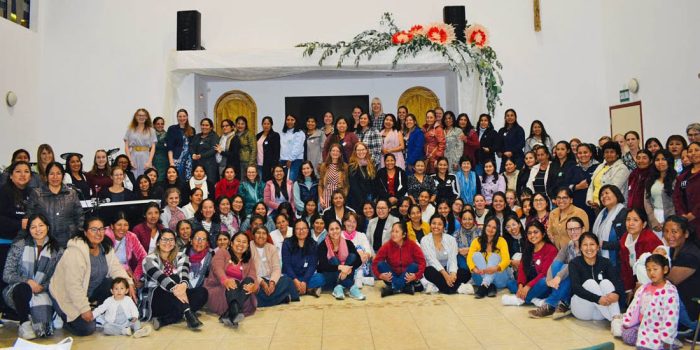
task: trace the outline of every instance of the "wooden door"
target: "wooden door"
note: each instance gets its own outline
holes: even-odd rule
[[[255,102],[249,94],[239,90],[233,90],[225,93],[218,99],[215,108],[215,124],[217,133],[221,136],[221,121],[225,119],[229,119],[234,122],[240,116],[246,117],[248,121],[248,128],[255,133],[257,128],[257,107]]]
[[[416,86],[406,90],[400,97],[398,102],[398,106],[406,106],[411,114],[415,115],[418,121],[420,127],[422,127],[425,122],[425,115],[427,111],[440,106],[439,98],[437,96],[433,91],[425,87],[420,86]]]

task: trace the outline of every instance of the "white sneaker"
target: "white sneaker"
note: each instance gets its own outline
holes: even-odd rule
[[[545,299],[535,298],[534,297],[531,301],[531,303],[537,307],[541,307],[545,302]]]
[[[614,316],[611,322],[611,332],[614,337],[621,337],[622,335],[622,328],[623,324],[622,323],[622,319],[621,315],[618,315]]]
[[[146,325],[141,328],[137,330],[133,333],[133,337],[136,338],[140,338],[145,337],[151,334],[152,330],[152,328],[148,325]]]
[[[473,295],[474,293],[474,289],[472,285],[468,283],[463,283],[462,286],[461,284],[457,290],[457,293],[462,294],[469,295]]]
[[[37,337],[32,327],[32,325],[30,321],[24,321],[18,328],[18,337],[27,340],[31,340],[37,338]]]
[[[122,329],[121,334],[123,335],[130,336],[132,335],[132,331],[130,327],[126,327]]]
[[[53,325],[54,329],[58,330],[63,328],[63,323],[62,318],[55,313],[54,312],[53,321]]]
[[[358,276],[354,278],[354,283],[352,284],[356,287],[361,289],[363,286],[363,277],[360,277]]]
[[[362,284],[365,285],[370,286],[374,286],[375,282],[375,281],[374,277],[370,277],[372,276],[368,277],[362,277]]]
[[[430,282],[428,282],[425,287],[424,292],[424,293],[429,294],[435,294],[439,292],[439,290],[437,286]]]
[[[504,294],[501,299],[502,304],[506,306],[520,306],[524,304],[524,300],[523,300],[519,298],[515,295],[509,294]]]

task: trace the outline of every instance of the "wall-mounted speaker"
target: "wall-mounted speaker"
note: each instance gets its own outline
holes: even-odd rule
[[[188,11],[177,11],[177,51],[186,50],[201,50],[201,13],[195,10]]]
[[[464,33],[466,26],[466,15],[465,6],[445,6],[443,9],[443,15],[444,23],[452,25],[455,29],[456,39],[462,42],[465,42],[465,33]]]

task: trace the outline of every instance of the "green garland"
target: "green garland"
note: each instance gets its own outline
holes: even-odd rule
[[[322,51],[318,63],[320,67],[328,57],[339,54],[338,62],[335,67],[340,68],[348,57],[354,56],[354,65],[358,67],[362,59],[371,60],[373,55],[387,50],[396,47],[396,53],[392,61],[392,69],[396,67],[399,60],[409,57],[416,57],[423,49],[440,53],[447,61],[451,70],[457,73],[461,81],[463,73],[467,76],[476,69],[479,74],[480,82],[486,91],[487,107],[489,113],[493,114],[497,103],[502,106],[501,95],[503,82],[500,71],[503,65],[498,61],[496,52],[489,46],[478,48],[475,43],[468,44],[455,40],[445,45],[433,42],[423,35],[414,36],[407,44],[395,44],[392,40],[393,35],[402,31],[395,25],[392,13],[384,13],[379,25],[386,26],[387,31],[367,30],[355,36],[351,42],[340,41],[336,43],[311,42],[301,43],[295,46],[304,48],[303,56],[311,56],[317,51]]]

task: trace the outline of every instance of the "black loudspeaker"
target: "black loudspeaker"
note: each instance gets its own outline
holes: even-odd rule
[[[177,11],[177,51],[186,50],[201,50],[201,13],[195,10],[188,11]]]
[[[443,9],[443,13],[444,23],[452,25],[455,29],[456,39],[462,42],[465,42],[465,37],[466,19],[465,6],[445,6]]]

